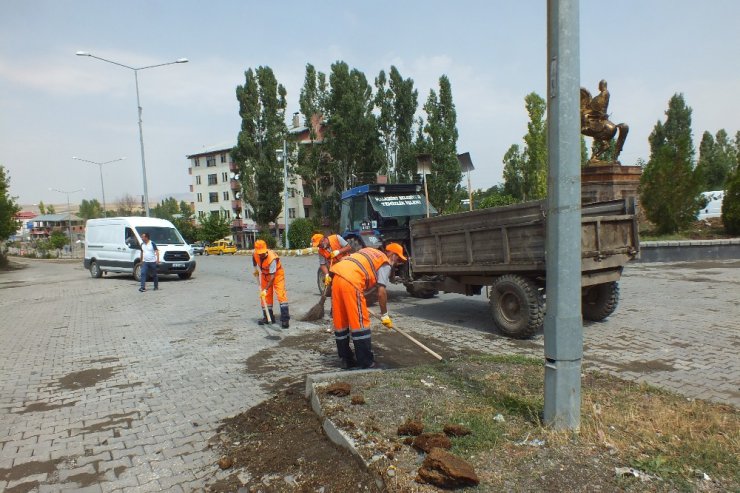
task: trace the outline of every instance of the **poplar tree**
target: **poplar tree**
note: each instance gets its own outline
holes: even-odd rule
[[[649,138],[651,152],[649,161],[644,168],[639,187],[640,200],[648,219],[654,223],[659,234],[673,233],[685,228],[694,220],[697,212],[702,205],[700,173],[694,169],[694,151],[691,132],[691,108],[687,106],[682,94],[676,94],[669,100],[665,123],[658,120]]]
[[[378,126],[385,159],[380,172],[392,175],[393,182],[406,182],[411,181],[416,171],[416,152],[413,142],[415,113],[418,107],[418,92],[414,87],[413,79],[404,79],[396,67],[392,65],[387,79],[384,71],[381,71],[375,81],[376,90],[375,105],[379,109]]]
[[[701,174],[702,188],[707,191],[714,190],[724,190],[728,177],[736,165],[736,150],[725,129],[720,129],[714,138],[708,130],[704,132],[699,148],[699,157],[697,167],[697,171]]]
[[[254,213],[254,218],[261,232],[266,230],[270,222],[276,223],[282,209],[283,175],[283,164],[279,162],[276,150],[283,148],[283,140],[288,135],[285,123],[286,91],[283,85],[278,83],[272,69],[266,66],[260,66],[254,71],[250,68],[245,73],[245,83],[236,88],[236,97],[239,103],[239,112],[242,122],[236,146],[232,150],[232,155],[238,166],[243,197]]]
[[[442,75],[439,80],[439,96],[431,89],[423,110],[427,113],[427,119],[424,131],[426,135],[425,144],[432,157],[431,173],[428,178],[429,201],[442,213],[458,210],[461,189],[460,184],[462,173],[460,165],[457,159],[457,147],[458,131],[456,125],[456,112],[452,97],[451,85],[447,75]]]
[[[547,130],[545,116],[546,104],[543,98],[534,92],[525,96],[525,107],[529,116],[528,131],[523,138],[525,145],[522,151],[516,143],[509,148],[503,158],[504,168],[504,188],[506,192],[520,201],[535,200],[545,198],[547,191],[548,160],[546,138]],[[584,144],[582,140],[582,158]]]
[[[18,226],[18,222],[14,218],[16,214],[21,210],[16,202],[16,198],[10,195],[10,176],[7,174],[4,166],[0,165],[0,240],[5,240],[17,232]],[[0,256],[2,256],[2,249],[0,249]]]

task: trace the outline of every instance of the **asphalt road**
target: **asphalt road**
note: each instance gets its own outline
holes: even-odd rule
[[[213,440],[219,422],[268,398],[276,384],[300,381],[309,373],[327,371],[337,367],[327,321],[317,324],[292,320],[290,330],[260,328],[255,322],[259,315],[258,295],[248,256],[201,256],[193,279],[164,278],[158,291],[137,292],[138,284],[122,274],[92,279],[79,262],[27,261],[25,269],[0,274],[0,491],[194,491],[220,476]],[[631,264],[620,283],[622,297],[619,308],[607,321],[584,326],[584,367],[600,369],[633,381],[643,381],[687,396],[740,406],[740,303],[740,261],[704,263]],[[395,323],[446,357],[471,352],[512,353],[543,357],[543,334],[526,341],[511,341],[493,331],[486,298],[444,294],[430,300],[411,299],[400,285],[390,288],[389,307]],[[292,316],[307,312],[319,299],[316,280],[317,257],[284,257]],[[374,342],[379,360],[389,355],[399,341],[376,330]],[[416,352],[416,361],[426,360]]]

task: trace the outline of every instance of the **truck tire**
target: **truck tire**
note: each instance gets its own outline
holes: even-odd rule
[[[583,290],[582,297],[582,314],[584,319],[592,321],[602,321],[610,315],[616,310],[619,299],[619,287],[617,282],[609,282],[588,287]]]
[[[134,266],[133,272],[133,276],[135,281],[140,282],[141,280],[142,266],[140,262]]]
[[[325,276],[320,267],[319,267],[317,271],[317,285],[319,292],[323,296],[325,287],[324,280]],[[331,284],[326,289],[326,297],[329,298],[331,297]]]
[[[101,270],[99,265],[98,265],[97,261],[92,261],[89,268],[90,273],[92,278],[100,278],[102,275],[102,270]]]
[[[520,339],[529,338],[542,328],[544,319],[545,307],[544,299],[538,288],[532,281],[517,275],[505,275],[498,278],[493,284],[490,296],[490,308],[495,324],[503,334],[509,337]]]
[[[412,285],[408,285],[406,288],[407,291],[412,297],[424,299],[428,299],[433,297],[438,294],[439,290],[429,289],[423,289],[417,288]]]
[[[355,237],[352,237],[347,240],[348,244],[352,247],[352,253],[354,253],[358,251],[363,248],[363,246],[360,241],[360,240]]]

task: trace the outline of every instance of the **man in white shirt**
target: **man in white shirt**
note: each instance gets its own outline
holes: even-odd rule
[[[139,291],[142,292],[146,291],[146,281],[150,271],[153,273],[154,290],[158,290],[158,276],[157,267],[160,260],[159,257],[159,252],[155,243],[150,240],[148,233],[142,233],[141,236],[142,239],[140,260],[142,265],[140,285]]]

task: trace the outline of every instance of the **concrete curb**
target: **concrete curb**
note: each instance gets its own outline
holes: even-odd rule
[[[659,241],[646,241],[640,243],[640,258],[636,261],[645,263],[660,262],[700,261],[717,260],[727,260],[740,259],[740,237],[731,239],[701,240]]]
[[[344,378],[349,374],[356,375],[361,373],[378,372],[379,370],[376,369],[372,370],[354,370],[350,372],[342,371],[308,375],[306,381],[305,397],[309,400],[312,408],[322,421],[322,426],[328,438],[335,444],[348,450],[368,469],[371,462],[366,461],[362,456],[357,448],[354,440],[348,435],[334,424],[331,419],[327,418],[323,411],[319,397],[319,391],[322,387],[326,387],[332,381]]]

